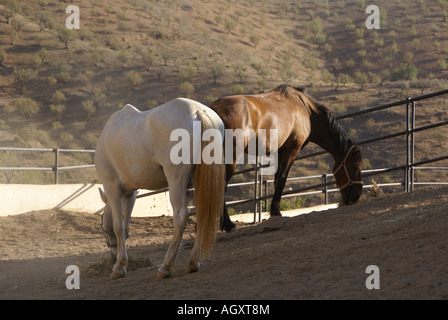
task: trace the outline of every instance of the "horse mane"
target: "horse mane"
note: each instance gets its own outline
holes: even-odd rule
[[[343,155],[355,144],[354,141],[349,138],[346,133],[342,126],[338,123],[333,114],[327,107],[319,103],[312,101],[316,107],[324,116],[328,122],[330,133],[337,147],[338,153],[341,155]]]
[[[331,136],[336,144],[338,153],[342,155],[346,153],[349,148],[355,144],[347,135],[345,131],[342,127],[336,120],[333,114],[327,107],[313,99],[307,94],[308,99],[311,101],[315,108],[314,107],[316,113],[321,113],[326,121],[327,121]],[[282,84],[270,91],[273,92],[277,92],[283,95],[284,97],[289,98],[288,88],[294,89],[300,92],[305,94],[305,89],[302,87],[295,87],[288,84]]]
[[[303,93],[305,93],[305,89],[302,87],[295,87],[285,83],[286,84],[282,84],[271,90],[270,92],[277,92],[281,94],[287,98],[289,97],[289,95],[287,91],[290,88],[294,89]]]

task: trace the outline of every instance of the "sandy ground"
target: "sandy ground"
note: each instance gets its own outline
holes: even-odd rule
[[[292,217],[272,218],[257,224],[238,223],[238,229],[230,234],[219,233],[213,256],[202,262],[199,273],[187,274],[185,270],[194,234],[194,218],[190,219],[172,277],[167,279],[156,279],[157,267],[162,261],[173,232],[171,217],[132,218],[128,252],[131,258],[127,275],[124,279],[114,280],[109,279],[109,267],[103,268],[107,261],[108,253],[100,227],[100,216],[51,210],[0,218],[0,299],[448,299],[448,187],[435,189],[426,189],[407,194],[365,200],[356,205]],[[68,276],[65,272],[68,265],[77,265],[80,269],[80,290],[67,290],[65,283]],[[366,284],[368,265],[376,265],[379,269],[379,289],[367,290]]]

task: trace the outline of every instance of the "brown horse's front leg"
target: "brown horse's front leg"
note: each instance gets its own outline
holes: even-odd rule
[[[236,226],[231,220],[228,213],[226,204],[224,202],[223,214],[221,218],[220,216],[220,227],[221,231],[231,232]]]
[[[280,210],[280,203],[282,194],[286,181],[286,177],[282,177],[278,178],[276,176],[275,185],[275,190],[272,202],[270,208],[270,216],[282,216]]]
[[[223,215],[220,218],[220,227],[221,231],[231,232],[236,226],[231,220],[228,213],[226,204],[224,199]],[[234,163],[230,164],[226,164],[226,191],[227,189],[227,185],[233,174],[236,168],[236,161],[234,158]]]
[[[270,209],[270,216],[282,216],[280,210],[280,202],[284,187],[286,183],[288,174],[291,167],[294,161],[300,150],[300,147],[292,149],[288,145],[284,145],[279,151],[278,160],[279,166],[275,175],[275,189],[273,198]],[[295,144],[300,145],[301,144]]]

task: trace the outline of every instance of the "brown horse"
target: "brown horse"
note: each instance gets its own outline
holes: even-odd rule
[[[278,129],[278,166],[275,176],[275,190],[270,209],[270,216],[280,215],[280,201],[290,167],[302,148],[310,142],[315,143],[331,154],[335,162],[333,169],[333,173],[342,196],[343,204],[350,204],[358,201],[362,193],[361,166],[362,159],[360,150],[344,131],[327,108],[313,100],[304,93],[302,89],[283,84],[265,94],[228,96],[213,102],[209,107],[217,113],[223,121],[226,129],[253,130],[257,133],[259,129]],[[233,163],[226,163],[226,178],[227,184],[234,173],[237,161],[234,141]],[[231,221],[224,204],[224,213],[220,229],[229,231],[235,227]],[[266,134],[266,146],[270,145],[269,138]],[[247,154],[247,141],[245,141],[245,151]]]

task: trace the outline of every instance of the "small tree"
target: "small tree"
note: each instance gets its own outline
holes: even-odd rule
[[[96,109],[93,102],[91,100],[87,100],[82,103],[82,109],[85,111],[87,119],[90,119],[91,115],[93,115],[95,113]]]
[[[3,62],[5,61],[6,57],[7,56],[5,51],[1,49],[0,52],[0,67],[4,67]]]
[[[143,81],[143,80],[140,74],[137,72],[133,70],[132,70],[125,73],[125,77],[129,85],[131,86],[132,90],[135,90]]]
[[[26,25],[25,21],[21,19],[15,18],[16,19],[12,20],[11,24],[16,32],[19,37],[20,35],[20,34],[25,25]]]
[[[338,89],[340,84],[343,84],[345,87],[345,84],[351,81],[351,77],[349,75],[342,73],[340,73],[336,78],[336,87],[332,90],[337,91]]]
[[[58,90],[51,96],[50,101],[53,104],[62,104],[66,102],[67,100],[65,96],[61,91]]]
[[[215,85],[218,78],[218,77],[222,76],[224,72],[224,66],[222,64],[218,63],[214,64],[213,64],[211,68],[211,72],[214,80],[214,83]]]
[[[180,77],[182,81],[190,82],[192,81],[194,76],[197,74],[197,70],[196,66],[192,63],[190,62],[188,66],[184,68],[180,71]]]
[[[239,94],[243,94],[245,91],[244,87],[240,84],[233,84],[232,87],[232,91],[233,93],[238,95]]]
[[[254,48],[256,48],[260,42],[261,41],[261,37],[257,34],[253,33],[254,34],[251,34],[249,38],[250,42],[254,45]]]
[[[239,82],[242,83],[243,79],[245,76],[247,71],[245,66],[241,64],[238,64],[234,66],[235,75],[236,74],[239,78]]]
[[[15,110],[26,118],[29,123],[30,119],[38,113],[40,109],[36,101],[35,101],[30,98],[18,98],[13,101],[13,106]]]
[[[55,23],[47,12],[42,10],[38,10],[35,15],[38,20],[39,27],[41,32],[46,28],[50,29],[54,29]]]
[[[318,17],[315,18],[309,22],[308,26],[310,31],[312,32],[315,37],[319,34],[323,33],[323,26],[320,18]]]
[[[230,19],[226,19],[225,22],[224,28],[225,28],[227,34],[229,34],[236,26],[236,22],[234,20]]]
[[[366,74],[361,72],[355,72],[354,75],[354,79],[355,83],[359,84],[360,85],[360,89],[362,92],[364,84],[367,82],[368,78]]]
[[[58,122],[60,121],[63,113],[65,109],[65,105],[63,104],[51,104],[49,108],[52,113],[55,114]]]
[[[37,74],[37,70],[35,71],[31,69],[25,69],[17,68],[19,69],[14,69],[14,72],[15,80],[18,86],[22,89],[32,80],[36,78]]]
[[[75,31],[72,29],[67,29],[66,27],[63,27],[59,30],[58,35],[58,39],[65,44],[65,49],[68,49],[68,44],[75,39]]]
[[[14,10],[10,10],[9,8],[2,8],[4,9],[0,9],[0,15],[1,15],[6,18],[6,23],[8,24],[10,23],[10,19],[15,16],[16,12],[15,14]]]
[[[161,56],[164,62],[164,66],[167,66],[167,61],[172,58],[173,58],[174,54],[169,50],[171,49],[165,48],[163,50],[162,48]]]
[[[121,63],[122,67],[129,61],[130,57],[130,53],[125,49],[121,49],[118,54],[117,58]]]
[[[418,69],[415,65],[411,64],[402,63],[401,65],[394,70],[391,77],[392,81],[405,80],[415,80],[418,74]]]
[[[448,65],[447,64],[446,60],[442,59],[439,59],[436,64],[437,64],[437,67],[438,69],[444,71],[442,70],[446,70]]]
[[[194,85],[187,81],[183,81],[179,86],[179,89],[184,96],[187,97],[192,93],[195,91]]]
[[[140,53],[140,55],[142,59],[142,61],[146,68],[148,69],[153,65],[154,61],[154,54],[151,52],[153,51],[144,51]]]

